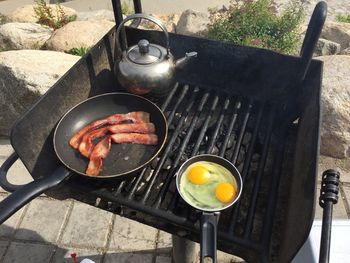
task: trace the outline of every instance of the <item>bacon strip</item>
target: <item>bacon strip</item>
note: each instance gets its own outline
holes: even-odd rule
[[[91,176],[95,176],[99,174],[102,169],[103,161],[103,160],[108,154],[111,148],[111,137],[107,136],[99,142],[96,145],[91,153],[90,158],[90,159],[86,172],[87,175]]]
[[[131,124],[120,124],[109,126],[109,130],[110,132],[115,134],[118,133],[143,133],[141,134],[154,133],[155,131],[155,127],[153,123],[133,123]]]
[[[93,122],[92,122],[81,129],[70,139],[69,143],[74,149],[78,149],[81,141],[84,135],[85,134],[90,131],[98,128],[106,124],[110,124],[111,125],[121,123],[127,121],[131,121],[134,123],[141,123],[148,122],[150,121],[150,117],[149,113],[140,111],[141,112],[132,112],[125,114],[115,114],[108,117],[104,119],[97,120]]]
[[[148,145],[157,145],[158,141],[158,139],[157,135],[153,134],[148,134],[130,133],[123,133],[119,134],[115,134],[111,135],[111,137],[114,143],[136,143]]]
[[[109,132],[109,127],[103,127],[105,128],[100,128],[86,133],[83,137],[80,144],[79,145],[79,152],[84,156],[88,158],[90,155],[94,147],[93,143],[92,142],[94,139],[102,137],[107,134],[108,130]]]
[[[95,139],[102,137],[107,134],[108,130],[112,133],[129,133],[133,132],[140,133],[154,133],[155,131],[155,127],[153,123],[132,123],[128,124],[118,124],[97,129],[86,133],[83,137],[79,146],[79,152],[88,159],[94,147],[92,141]]]

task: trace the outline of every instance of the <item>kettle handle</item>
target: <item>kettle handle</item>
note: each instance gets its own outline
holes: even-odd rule
[[[167,30],[160,20],[152,16],[138,13],[139,14],[135,14],[131,15],[124,19],[118,27],[117,29],[116,36],[118,40],[119,45],[120,45],[119,38],[120,32],[125,23],[131,20],[138,19],[143,19],[148,20],[154,23],[160,27],[165,34],[166,38],[166,44],[167,56],[169,56],[170,49],[169,40],[169,35]],[[126,45],[126,48],[128,48],[126,39],[125,41]],[[124,51],[122,46],[122,51]]]

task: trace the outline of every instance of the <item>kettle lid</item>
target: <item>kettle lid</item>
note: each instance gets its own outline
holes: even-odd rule
[[[147,40],[143,39],[138,42],[138,44],[130,48],[127,55],[129,59],[133,62],[138,64],[145,65],[153,63],[159,61],[162,57],[162,51],[157,45],[151,44],[147,41]]]

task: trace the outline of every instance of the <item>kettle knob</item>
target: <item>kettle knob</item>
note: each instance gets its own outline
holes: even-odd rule
[[[138,43],[138,47],[141,54],[145,54],[149,52],[149,41],[148,41],[144,39],[140,40]]]

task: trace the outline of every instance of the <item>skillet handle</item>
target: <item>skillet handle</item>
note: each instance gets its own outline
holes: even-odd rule
[[[211,258],[213,263],[217,262],[217,224],[218,214],[216,213],[209,213],[203,212],[201,216],[201,227],[200,250],[200,262],[203,263],[206,257],[210,257]]]
[[[53,187],[57,186],[72,174],[72,172],[68,170],[64,167],[60,165],[51,175],[41,178],[23,186],[11,194],[0,203],[0,224],[1,224],[21,208],[28,203],[33,199],[41,194],[47,190]]]
[[[10,183],[7,178],[7,173],[8,171],[17,160],[18,158],[18,156],[16,152],[13,152],[5,161],[1,166],[0,169],[0,186],[5,190],[9,192],[13,192],[17,190],[17,189],[21,187],[21,185],[15,185]]]

